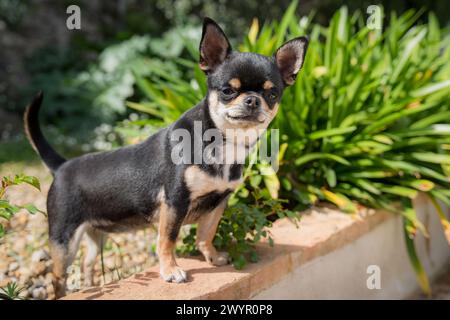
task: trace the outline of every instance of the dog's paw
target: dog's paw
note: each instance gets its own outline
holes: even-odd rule
[[[228,253],[226,252],[218,252],[217,254],[211,257],[208,257],[207,261],[211,264],[215,266],[222,266],[228,264],[230,259]]]
[[[180,268],[176,266],[172,266],[174,267],[162,268],[160,270],[160,274],[163,279],[167,282],[172,282],[179,283],[186,282],[187,278],[187,275],[185,271]]]

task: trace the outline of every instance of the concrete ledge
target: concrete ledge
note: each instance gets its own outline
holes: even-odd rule
[[[271,248],[267,244],[263,244],[258,247],[261,258],[260,262],[248,265],[243,271],[237,271],[232,266],[218,267],[213,267],[199,259],[178,258],[178,264],[189,273],[189,279],[187,283],[179,284],[166,283],[159,278],[158,268],[155,267],[126,279],[101,287],[87,289],[67,296],[63,299],[190,299],[249,299],[270,288],[296,269],[307,262],[336,250],[357,239],[388,219],[393,219],[393,215],[383,211],[364,210],[359,218],[345,214],[337,210],[329,208],[315,208],[304,213],[298,229],[288,219],[277,220],[271,230],[276,245]]]
[[[235,270],[232,266],[212,267],[199,258],[180,258],[177,263],[189,273],[188,283],[178,284],[166,283],[160,279],[157,265],[146,271],[103,287],[91,288],[66,296],[66,300],[81,299],[134,299],[138,300],[159,299],[167,300],[184,299],[379,299],[397,299],[408,298],[418,287],[406,251],[400,214],[396,215],[382,211],[363,209],[358,216],[351,216],[329,207],[319,207],[302,213],[302,219],[298,229],[287,218],[276,221],[271,231],[276,245],[271,249],[266,242],[258,246],[261,259],[258,263],[250,264],[242,271]],[[415,201],[415,207],[419,218],[429,230],[431,238],[426,239],[419,235],[416,239],[416,248],[428,274],[433,278],[448,266],[450,261],[450,249],[434,208],[424,195],[420,195]],[[381,288],[372,289],[367,286],[368,266],[375,266],[380,269]]]

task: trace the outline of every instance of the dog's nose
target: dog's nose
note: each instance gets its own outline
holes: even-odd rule
[[[245,106],[246,106],[250,108],[256,108],[260,106],[261,105],[261,101],[259,97],[255,96],[249,96],[245,98],[244,102]]]

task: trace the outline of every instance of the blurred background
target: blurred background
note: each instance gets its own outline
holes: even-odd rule
[[[222,26],[235,49],[270,55],[286,40],[305,34],[311,38],[304,66],[295,84],[285,91],[279,113],[271,125],[280,131],[279,171],[275,173],[267,163],[258,163],[246,169],[246,180],[232,196],[215,238],[215,246],[229,252],[236,269],[258,260],[254,245],[267,235],[264,230],[279,218],[296,219],[305,209],[328,203],[356,217],[361,207],[380,208],[397,214],[401,203],[405,241],[410,259],[422,291],[431,296],[426,270],[415,252],[414,237],[428,235],[426,224],[420,221],[412,202],[420,192],[428,193],[450,244],[450,224],[447,213],[450,203],[450,8],[448,0],[425,1],[257,0],[205,1],[123,0],[111,1],[89,0],[52,1],[40,0],[0,0],[0,179],[0,288],[17,283],[20,287],[10,288],[13,294],[22,286],[24,298],[44,299],[53,297],[50,272],[52,263],[47,250],[47,223],[45,215],[36,213],[45,209],[46,194],[52,178],[24,137],[22,119],[23,110],[40,89],[45,93],[40,122],[51,145],[67,158],[89,152],[106,150],[141,141],[160,128],[171,123],[206,96],[205,76],[196,64],[203,16],[212,17]],[[150,229],[132,234],[113,235],[105,244],[104,270],[97,263],[95,284],[108,283],[142,270],[155,263],[155,231]],[[178,253],[195,254],[195,226],[182,234]],[[81,30],[68,30],[66,8],[74,4],[81,8]],[[369,5],[377,5],[381,19],[379,28],[369,26]],[[441,288],[433,291],[448,299],[450,293],[450,275],[448,271]],[[80,253],[74,265],[80,267]]]
[[[42,120],[51,141],[59,145],[60,150],[74,154],[92,150],[108,148],[113,137],[110,126],[129,116],[132,110],[126,108],[125,100],[139,100],[139,93],[135,89],[135,80],[129,72],[145,58],[167,64],[175,57],[190,58],[180,37],[191,37],[194,43],[198,42],[202,17],[209,16],[221,23],[235,45],[247,33],[253,18],[257,17],[261,25],[265,22],[280,19],[292,1],[286,0],[212,1],[190,0],[169,1],[163,0],[120,0],[116,1],[82,0],[77,1],[15,0],[0,0],[0,120],[0,144],[0,162],[10,160],[12,156],[22,159],[33,159],[34,155],[27,143],[23,143],[21,115],[26,105],[39,89],[45,92],[45,106],[42,111]],[[297,15],[302,16],[314,13],[314,21],[326,26],[336,10],[344,4],[349,8],[349,12],[366,9],[374,1],[308,0],[302,0],[296,9]],[[441,24],[446,25],[450,20],[450,12],[447,8],[447,1],[410,0],[406,1],[376,1],[384,7],[386,12],[394,11],[400,14],[411,8],[423,8],[434,11]],[[66,9],[72,3],[81,7],[81,30],[68,30],[66,26]],[[419,19],[428,18],[425,13]]]

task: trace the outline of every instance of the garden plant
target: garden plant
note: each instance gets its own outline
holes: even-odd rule
[[[449,239],[450,225],[439,204],[450,205],[450,57],[450,36],[447,28],[442,28],[433,13],[429,13],[425,23],[417,22],[424,12],[410,10],[399,16],[395,13],[387,13],[380,29],[367,26],[365,12],[356,12],[350,15],[345,6],[336,12],[327,26],[314,23],[314,16],[299,17],[294,13],[298,2],[293,2],[280,21],[260,25],[255,18],[247,34],[238,46],[240,50],[270,55],[287,39],[302,35],[309,35],[310,44],[303,69],[295,84],[284,95],[279,112],[271,127],[279,129],[280,149],[278,156],[279,169],[276,173],[267,163],[257,162],[247,166],[244,183],[230,198],[229,206],[220,224],[215,240],[217,246],[228,250],[236,267],[241,268],[249,261],[256,261],[258,257],[254,245],[264,237],[270,238],[270,225],[276,218],[287,216],[295,222],[298,216],[295,212],[323,202],[330,202],[349,214],[356,215],[361,206],[384,209],[402,215],[407,250],[420,285],[426,293],[431,292],[427,277],[415,251],[414,238],[419,231],[426,237],[430,236],[425,227],[417,217],[412,202],[419,192],[425,192],[435,206],[444,231]],[[192,59],[171,58],[170,70],[163,64],[147,61],[144,65],[146,77],[140,69],[134,73],[136,83],[143,97],[140,101],[127,101],[128,107],[147,114],[136,120],[123,122],[116,129],[130,143],[135,143],[152,131],[172,122],[206,94],[205,77],[197,65],[198,49],[190,38],[179,36]],[[180,251],[195,252],[194,227],[185,237]]]

